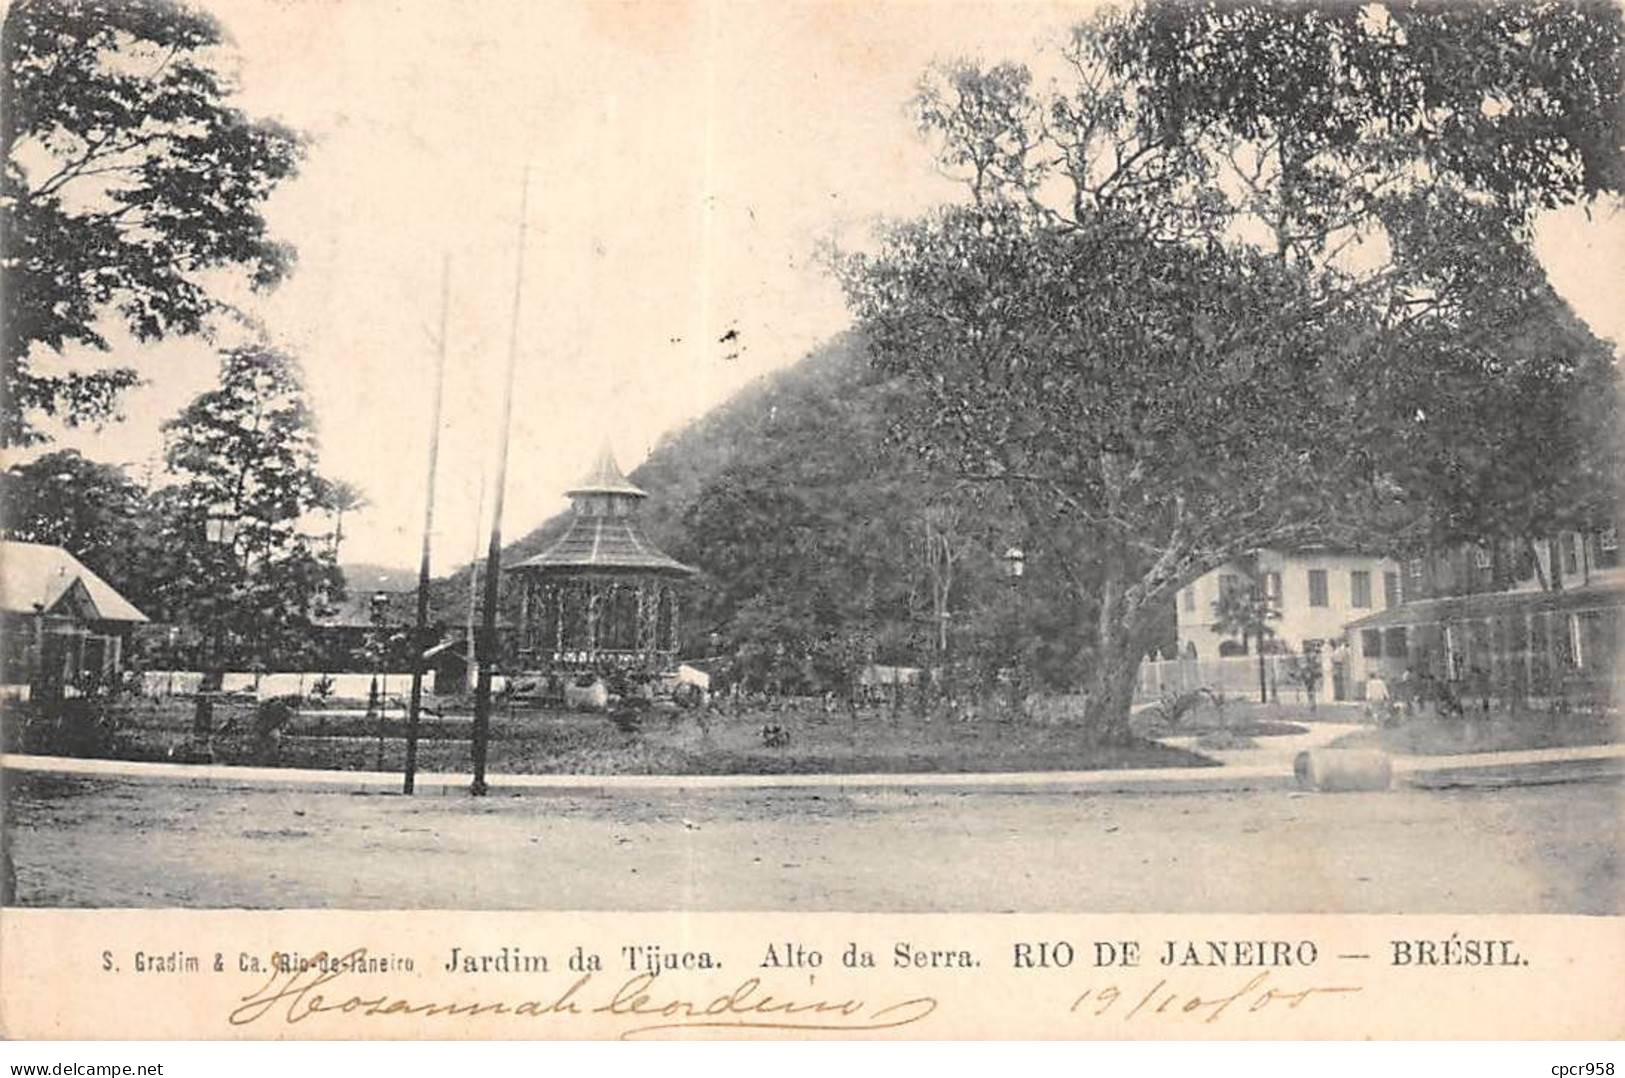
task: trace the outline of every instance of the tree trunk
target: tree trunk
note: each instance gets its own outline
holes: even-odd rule
[[[1135,612],[1127,609],[1124,600],[1124,585],[1113,564],[1115,558],[1108,557],[1108,568],[1100,589],[1100,608],[1096,634],[1095,665],[1088,683],[1084,720],[1088,737],[1101,743],[1123,743],[1129,739],[1129,716],[1141,655],[1141,635],[1137,630]]]
[[[1095,668],[1089,681],[1084,712],[1084,721],[1089,738],[1102,743],[1119,744],[1129,740],[1129,717],[1140,661],[1137,644],[1130,634],[1118,630],[1108,639],[1102,638],[1097,649]]]

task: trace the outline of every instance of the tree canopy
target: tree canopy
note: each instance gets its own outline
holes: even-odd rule
[[[269,236],[262,206],[276,186],[293,174],[302,153],[302,137],[275,121],[251,118],[231,104],[232,84],[216,65],[227,39],[215,19],[176,0],[20,0],[9,7],[3,26],[4,109],[0,116],[0,250],[4,250],[4,330],[0,350],[0,445],[41,440],[40,418],[53,417],[69,425],[102,421],[114,412],[120,392],[139,380],[133,368],[90,366],[72,350],[110,351],[105,315],[112,314],[139,342],[203,331],[223,302],[208,271],[239,268],[254,288],[270,287],[289,270],[294,252]],[[40,363],[40,349],[69,355],[69,366]]]
[[[1258,548],[1332,541],[1370,546],[1543,527],[1559,516],[1610,516],[1616,377],[1612,356],[1553,294],[1528,246],[1533,212],[1615,190],[1620,13],[1600,5],[1517,6],[1181,4],[1155,2],[1079,25],[1063,50],[1064,79],[1041,90],[1022,66],[950,64],[928,73],[915,104],[942,166],[966,180],[968,202],[887,229],[876,252],[849,256],[841,271],[877,370],[907,386],[914,405],[904,431],[948,475],[1001,484],[1098,610],[1088,647],[1090,731],[1121,737],[1137,665],[1156,614],[1192,578]],[[1508,454],[1497,439],[1511,429],[1530,452]]]
[[[161,547],[164,571],[158,592],[163,611],[241,661],[265,660],[298,649],[313,618],[345,592],[324,514],[333,508],[325,497],[334,486],[317,471],[315,430],[295,360],[265,344],[230,349],[222,354],[220,382],[165,425],[167,466],[174,482],[157,493],[164,537]],[[225,542],[211,541],[207,533],[211,515],[228,522],[233,533]]]
[[[13,466],[0,475],[0,504],[4,511],[3,530],[7,538],[64,547],[143,610],[147,609],[149,582],[142,556],[145,539],[153,524],[147,492],[117,467],[89,460],[74,450],[58,450]]]

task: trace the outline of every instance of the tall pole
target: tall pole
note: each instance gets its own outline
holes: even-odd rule
[[[414,794],[426,635],[435,490],[443,398],[448,316],[450,256],[443,256],[442,290],[439,334],[437,340],[436,378],[433,399],[426,486],[426,502],[416,602],[416,615],[413,636],[413,665],[407,728],[407,739],[403,791],[407,795]]]
[[[470,571],[466,623],[466,646],[467,670],[469,677],[464,686],[465,691],[471,688],[478,673],[475,624],[479,577],[478,573],[480,525],[483,519],[486,477],[482,469],[475,521],[474,537],[469,567]]]
[[[501,532],[512,408],[513,387],[518,349],[518,333],[523,281],[529,170],[527,165],[522,182],[516,273],[496,472],[493,495],[493,514],[486,560],[481,631],[477,644],[480,666],[476,687],[472,737],[473,777],[470,794],[483,797],[487,792],[485,773],[489,731],[492,667],[497,656],[496,617],[499,595]]]

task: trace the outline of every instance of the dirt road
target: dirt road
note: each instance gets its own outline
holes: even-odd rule
[[[210,789],[6,774],[7,823],[21,904],[46,906],[601,909],[717,909],[1075,911],[1618,913],[1625,911],[1619,858],[1625,785],[1605,782],[1513,788],[1328,795],[1278,792],[1134,795],[760,792],[469,798]]]

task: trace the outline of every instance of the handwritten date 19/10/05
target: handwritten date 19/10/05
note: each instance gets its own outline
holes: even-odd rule
[[[1363,991],[1360,985],[1327,983],[1307,985],[1276,982],[1273,971],[1265,970],[1253,974],[1219,991],[1202,994],[1178,987],[1166,979],[1159,980],[1146,989],[1109,984],[1096,988],[1086,988],[1072,1001],[1071,1014],[1095,1018],[1115,1018],[1120,1020],[1185,1018],[1207,1024],[1218,1022],[1228,1013],[1253,1014],[1273,1008],[1298,1009],[1311,999],[1345,997]]]

